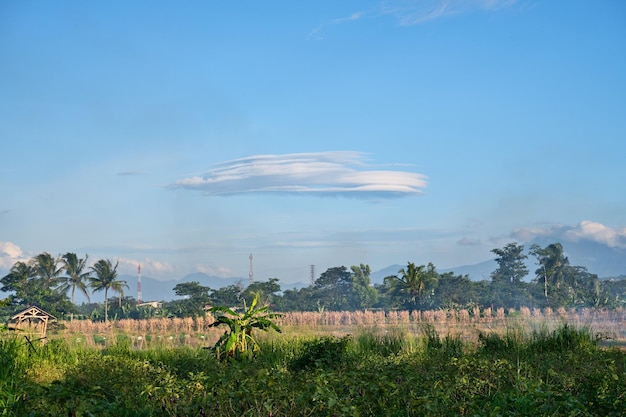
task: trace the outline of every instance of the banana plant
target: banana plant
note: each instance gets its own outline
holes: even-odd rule
[[[282,331],[272,320],[283,316],[280,313],[268,313],[269,306],[257,308],[258,294],[256,294],[249,307],[248,307],[244,298],[243,305],[243,312],[239,313],[229,308],[220,306],[216,306],[209,309],[215,316],[215,322],[210,325],[210,327],[216,327],[222,325],[228,326],[228,328],[222,336],[218,340],[213,348],[219,360],[225,357],[229,358],[240,359],[249,358],[253,356],[256,352],[260,351],[260,347],[253,335],[253,329],[257,329],[265,331],[272,329],[278,332]]]

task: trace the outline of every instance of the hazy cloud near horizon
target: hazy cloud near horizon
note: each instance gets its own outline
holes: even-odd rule
[[[421,194],[427,184],[425,175],[413,172],[394,170],[371,170],[364,153],[352,151],[330,151],[328,152],[302,153],[278,155],[257,155],[224,162],[202,174],[178,180],[169,187],[200,191],[206,196],[227,196],[240,194],[257,193],[305,194],[309,195],[350,197],[364,199],[390,198]]]
[[[572,241],[587,240],[602,244],[612,248],[619,248],[626,249],[626,226],[616,230],[601,223],[586,220],[582,220],[577,226],[561,225],[554,225],[543,227],[518,228],[512,232],[511,237],[521,241],[529,241],[538,237],[551,237],[555,239],[561,239],[565,241]]]

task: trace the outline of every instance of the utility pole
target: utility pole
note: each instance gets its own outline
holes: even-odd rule
[[[142,303],[142,298],[141,279],[141,267],[139,263],[137,269],[138,273],[137,290],[137,303],[140,304]]]
[[[250,265],[249,266],[249,284],[250,286],[253,282],[253,256],[251,253],[249,256]]]

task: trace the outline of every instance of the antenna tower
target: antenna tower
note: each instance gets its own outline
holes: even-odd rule
[[[250,265],[249,268],[249,284],[252,284],[253,282],[253,256],[251,253],[249,256]]]
[[[313,285],[315,284],[315,265],[310,265],[310,284]]]
[[[142,303],[142,299],[141,280],[141,267],[139,263],[137,269],[138,273],[137,290],[137,303],[140,304]]]

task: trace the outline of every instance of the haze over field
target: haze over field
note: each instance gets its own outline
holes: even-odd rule
[[[0,3],[0,109],[0,272],[41,252],[89,254],[90,259],[120,260],[120,274],[135,274],[139,263],[145,275],[165,281],[198,272],[221,277],[248,277],[249,255],[254,254],[254,278],[278,277],[283,284],[308,281],[310,264],[319,273],[332,266],[368,263],[374,272],[393,264],[433,262],[439,269],[476,264],[494,257],[489,251],[513,241],[524,243],[536,239],[593,244],[618,254],[626,254],[626,3],[621,1],[425,0],[212,3],[36,1],[7,1]]]

